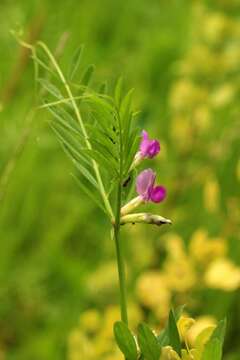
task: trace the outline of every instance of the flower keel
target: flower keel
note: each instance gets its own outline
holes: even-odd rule
[[[166,190],[163,186],[159,186],[159,185],[154,187],[154,185],[156,178],[156,173],[151,170],[152,169],[149,169],[142,171],[137,178],[136,183],[136,189],[138,194],[142,197],[143,201],[147,202],[150,201],[157,203],[158,203],[164,200],[166,196]]]

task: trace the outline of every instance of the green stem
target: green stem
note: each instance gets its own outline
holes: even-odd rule
[[[114,230],[114,235],[116,251],[117,259],[118,270],[119,280],[120,300],[121,316],[121,320],[128,326],[127,302],[126,286],[125,271],[124,260],[122,248],[120,238],[121,212],[122,202],[122,189],[123,167],[123,150],[122,131],[121,120],[118,112],[119,135],[120,133],[119,140],[119,157],[120,161],[119,166],[119,178],[117,192],[117,199],[115,219]]]
[[[116,218],[114,226],[114,236],[116,251],[117,259],[118,273],[119,281],[120,299],[121,319],[127,326],[128,324],[127,304],[126,287],[126,282],[125,273],[124,260],[121,243],[120,240],[120,221],[121,199],[121,184],[119,184],[117,198],[117,203]]]

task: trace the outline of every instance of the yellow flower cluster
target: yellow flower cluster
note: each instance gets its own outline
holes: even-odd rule
[[[184,57],[175,66],[176,80],[171,89],[169,100],[169,105],[171,116],[171,135],[173,143],[179,154],[191,153],[195,150],[200,153],[216,159],[224,158],[234,139],[234,134],[226,134],[224,138],[219,138],[216,130],[218,126],[223,126],[219,122],[223,112],[230,109],[227,114],[228,127],[235,133],[239,127],[239,121],[236,121],[236,114],[239,119],[239,108],[237,98],[240,85],[239,67],[240,57],[240,20],[224,10],[227,6],[231,10],[238,2],[223,0],[216,2],[216,9],[210,9],[201,1],[193,3],[193,19],[189,46]],[[206,177],[203,181],[204,191],[204,203],[208,212],[215,212],[219,207],[219,194],[220,186],[216,178],[211,174],[210,178]],[[236,176],[238,174],[239,164],[236,168]],[[211,138],[207,137],[209,133],[213,133]],[[205,146],[206,137],[209,146]],[[201,172],[200,166],[197,173]],[[206,200],[210,194],[209,201]]]
[[[240,287],[240,268],[227,258],[228,249],[226,240],[222,238],[213,238],[209,237],[207,231],[199,229],[193,233],[190,240],[188,252],[185,247],[183,239],[178,235],[173,233],[165,236],[165,240],[167,255],[162,265],[161,269],[142,273],[138,279],[136,289],[137,296],[141,304],[152,311],[159,320],[164,320],[168,313],[173,295],[181,302],[192,304],[191,291],[197,288],[198,290],[206,287],[220,289],[224,291],[232,291]]]
[[[80,316],[79,324],[70,334],[68,348],[68,360],[78,360],[82,359],[87,360],[122,360],[122,355],[115,342],[113,335],[113,324],[120,319],[119,307],[115,305],[107,307],[104,311],[93,309],[88,310]],[[133,328],[137,326],[141,321],[143,316],[139,307],[135,305],[130,305],[129,310],[129,319]]]
[[[165,323],[173,300],[177,303],[186,303],[190,306],[195,305],[192,296],[192,291],[207,287],[230,291],[236,290],[240,285],[240,268],[233,264],[228,258],[228,248],[227,241],[222,238],[211,238],[205,229],[199,229],[191,235],[188,248],[184,246],[184,241],[178,234],[172,233],[165,235],[164,241],[166,253],[165,261],[157,269],[155,264],[154,270],[144,271],[138,278],[136,284],[136,291],[137,302],[130,306],[130,323],[133,330],[140,322],[146,318],[141,309],[144,308],[151,312],[151,318],[156,329],[160,330]],[[120,319],[118,306],[110,305],[104,311],[92,309],[82,313],[79,324],[71,333],[69,339],[69,351],[68,360],[84,359],[89,360],[97,359],[102,360],[121,360],[121,353],[117,350],[112,331],[114,322]],[[190,354],[194,359],[198,359],[194,346],[198,335],[205,329],[215,325],[215,319],[209,316],[205,316],[194,320],[182,317],[178,324],[180,334],[189,347],[193,348],[189,354],[183,351],[182,359],[191,359]],[[113,268],[111,262],[96,272],[101,275],[102,281],[98,284],[97,291],[109,294],[109,287],[114,286],[118,274],[113,275],[114,280],[110,281],[108,271]],[[175,359],[176,354],[169,348],[165,348],[164,353],[164,359]],[[147,263],[149,267],[149,260],[156,261],[153,257],[148,258]],[[103,280],[106,273],[107,281]]]
[[[203,317],[196,320],[183,316],[178,320],[178,330],[182,341],[185,345],[185,349],[181,349],[181,356],[178,355],[176,351],[173,350],[171,346],[166,346],[162,349],[162,353],[161,360],[200,360],[206,343],[209,339],[212,333],[216,326],[215,320],[211,318]]]
[[[68,360],[74,360],[84,359],[87,360],[122,360],[122,354],[117,348],[112,333],[112,329],[114,322],[118,320],[120,315],[117,307],[113,306],[107,309],[103,314],[96,310],[89,310],[82,314],[78,327],[72,331],[69,337],[69,345]],[[180,317],[177,325],[178,329],[184,349],[182,350],[181,357],[169,346],[163,347],[162,351],[161,360],[199,360],[205,344],[210,337],[216,325],[215,319],[210,317],[200,317],[195,320],[184,315]],[[135,327],[142,319],[142,315],[137,307],[131,307],[130,315],[130,320]]]

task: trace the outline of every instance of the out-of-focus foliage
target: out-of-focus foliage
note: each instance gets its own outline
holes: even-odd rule
[[[86,46],[84,64],[94,63],[97,69],[93,87],[106,80],[111,89],[118,75],[124,75],[128,87],[135,87],[134,99],[136,108],[141,109],[140,125],[152,124],[151,133],[161,139],[162,150],[154,165],[161,167],[161,182],[168,187],[168,197],[164,205],[159,206],[159,213],[170,217],[174,223],[171,233],[143,226],[123,227],[123,240],[126,250],[131,310],[130,328],[134,329],[140,321],[145,320],[158,331],[165,323],[170,304],[187,304],[187,311],[197,319],[188,335],[191,345],[201,330],[227,315],[228,326],[224,360],[239,360],[240,309],[239,304],[240,244],[239,240],[240,210],[239,202],[240,188],[240,116],[239,106],[240,66],[240,5],[238,0],[181,1],[173,0],[166,2],[140,0],[122,1],[101,0],[27,1],[2,1],[0,5],[1,76],[0,151],[0,236],[1,240],[0,263],[0,359],[89,359],[121,359],[113,342],[112,325],[119,317],[116,305],[118,301],[117,276],[114,261],[114,248],[100,211],[81,193],[69,175],[72,169],[47,124],[49,114],[41,110],[34,117],[30,110],[34,104],[34,77],[32,63],[8,31],[13,28],[25,29],[26,37],[43,39],[54,51],[59,43],[64,48],[59,61],[66,72],[76,46],[84,42]]]

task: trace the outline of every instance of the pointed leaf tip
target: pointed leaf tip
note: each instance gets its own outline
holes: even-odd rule
[[[83,51],[84,47],[84,45],[80,45],[75,51],[73,55],[72,61],[71,62],[69,70],[69,76],[68,76],[70,80],[74,80],[73,79],[78,69],[80,64]]]
[[[145,324],[143,323],[139,325],[138,330],[138,341],[141,352],[144,357],[144,359],[149,360],[159,360],[161,351],[161,348],[156,337],[153,333],[152,330]]]

